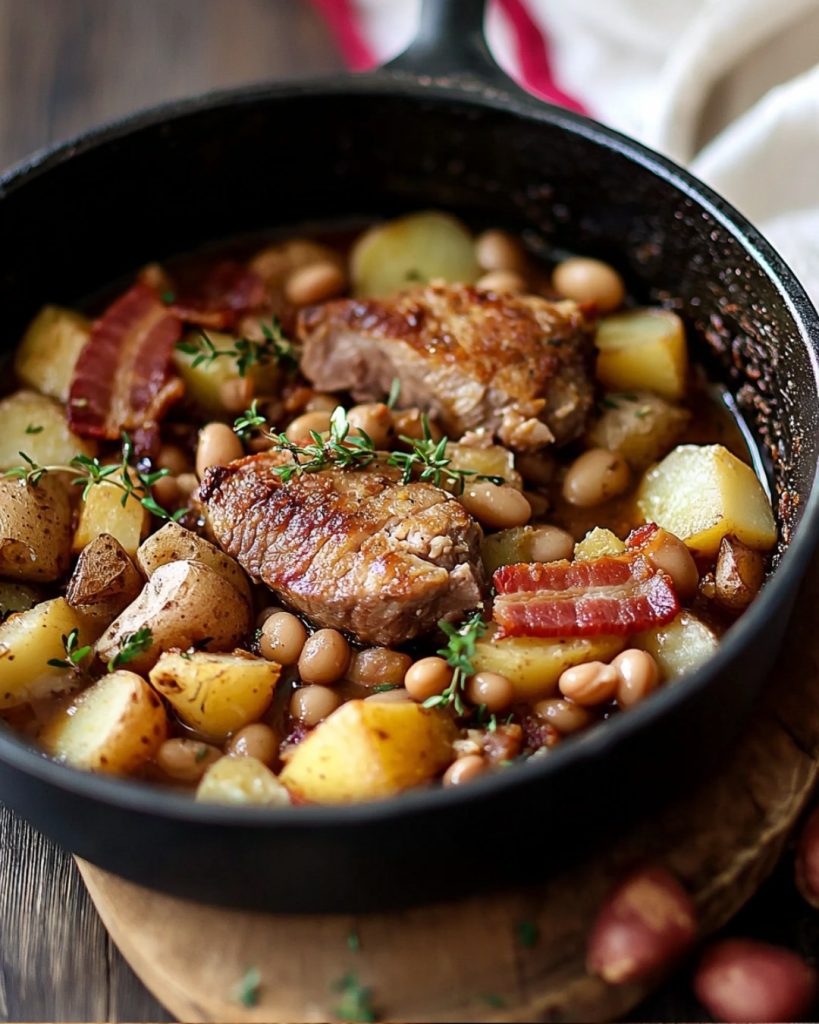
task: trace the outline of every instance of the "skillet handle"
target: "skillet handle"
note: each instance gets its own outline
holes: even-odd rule
[[[487,0],[422,0],[418,33],[408,48],[385,66],[387,70],[396,70],[418,75],[469,75],[484,83],[518,91],[518,87],[496,63],[487,46],[484,34],[484,21]]]

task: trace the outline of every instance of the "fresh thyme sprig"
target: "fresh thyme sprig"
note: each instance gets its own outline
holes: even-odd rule
[[[432,696],[423,702],[423,707],[453,706],[456,713],[462,715],[466,713],[466,707],[463,700],[463,694],[466,680],[476,672],[472,660],[476,653],[476,643],[486,633],[488,626],[482,619],[480,611],[476,611],[459,626],[455,627],[443,620],[439,621],[438,625],[448,638],[446,646],[435,652],[445,659],[453,670],[452,678],[447,688],[440,694]]]
[[[448,437],[443,437],[437,441],[433,439],[428,417],[424,413],[421,419],[424,436],[420,439],[401,435],[401,439],[409,448],[409,452],[393,452],[387,460],[388,465],[394,466],[402,470],[402,482],[406,484],[414,478],[433,483],[435,486],[452,488],[457,495],[463,494],[467,478],[474,477],[478,480],[501,484],[505,481],[503,477],[480,474],[474,470],[455,468],[447,453]]]
[[[260,413],[258,409],[258,400],[254,399],[248,409],[239,417],[234,420],[233,429],[239,438],[244,440],[257,430],[263,430],[267,422],[265,416]]]
[[[152,472],[140,471],[131,464],[134,457],[133,445],[128,435],[122,433],[123,451],[120,463],[102,464],[98,458],[80,454],[73,457],[67,465],[40,465],[25,452],[18,452],[24,464],[6,470],[3,476],[18,479],[36,487],[45,474],[56,472],[74,473],[71,484],[83,487],[82,498],[86,499],[93,486],[106,482],[118,488],[123,492],[121,504],[124,508],[130,498],[134,498],[145,508],[160,519],[176,522],[186,514],[187,508],[170,513],[160,506],[151,495],[151,489],[158,480],[169,474],[167,468]]]
[[[275,450],[290,452],[294,462],[274,467],[274,472],[285,482],[305,472],[315,472],[330,466],[344,469],[363,468],[373,463],[378,457],[373,441],[364,431],[359,430],[351,434],[351,428],[346,411],[341,405],[332,412],[329,435],[326,439],[314,431],[309,432],[313,443],[303,446],[297,445],[283,433],[267,435],[273,440]]]
[[[234,340],[231,347],[219,349],[205,330],[199,330],[196,340],[184,339],[176,344],[177,349],[186,354],[195,356],[190,365],[195,368],[203,364],[208,366],[221,357],[228,357],[235,360],[239,377],[244,377],[249,369],[255,365],[263,366],[277,363],[286,369],[295,369],[298,365],[298,357],[296,347],[285,335],[279,321],[275,316],[271,316],[270,323],[259,323],[264,338],[258,340],[242,337]]]
[[[79,630],[75,627],[68,634],[61,637],[64,650],[66,655],[65,659],[52,658],[48,660],[47,664],[52,667],[72,670],[77,669],[93,649],[91,645],[78,647],[79,637]]]
[[[134,632],[125,636],[122,645],[108,665],[108,671],[112,672],[129,663],[150,648],[153,642],[153,635],[150,627],[145,626]]]

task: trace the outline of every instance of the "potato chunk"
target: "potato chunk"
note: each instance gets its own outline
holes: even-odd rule
[[[544,524],[508,528],[486,536],[482,544],[482,559],[487,572],[490,576],[500,566],[514,564],[520,562],[554,561],[572,556],[573,546],[571,536],[565,531],[553,526]]]
[[[73,311],[56,306],[45,306],[30,324],[16,352],[14,366],[18,378],[25,384],[39,392],[65,403],[68,399],[74,368],[80,353],[90,336],[90,323],[86,318]]]
[[[78,453],[92,456],[96,454],[96,445],[73,434],[69,429],[64,409],[51,399],[32,391],[16,391],[0,401],[0,422],[3,428],[0,434],[0,470],[24,464],[19,452],[24,452],[34,461],[41,465],[66,465]]]
[[[134,557],[142,539],[148,531],[150,524],[150,514],[133,495],[126,496],[124,491],[113,484],[103,482],[92,487],[82,505],[78,524],[73,541],[74,552],[79,553],[99,535],[107,534],[115,538],[129,556]]]
[[[290,802],[289,792],[279,781],[273,772],[260,761],[252,757],[222,757],[207,769],[198,787],[196,794],[196,801],[232,804],[252,804],[272,806],[288,806]]]
[[[162,566],[156,570],[136,600],[123,611],[104,633],[97,644],[97,653],[104,662],[109,663],[135,633],[145,629],[150,630],[151,642],[149,647],[127,664],[137,672],[148,672],[156,663],[163,650],[196,646],[212,651],[229,651],[235,648],[250,630],[251,616],[249,604],[225,578],[206,565],[195,561],[177,561]]]
[[[582,561],[594,559],[605,556],[613,556],[623,553],[626,549],[625,543],[610,530],[605,528],[596,527],[591,530],[574,546],[574,559]]]
[[[60,475],[46,474],[35,486],[18,479],[0,478],[0,575],[24,581],[53,581],[65,574],[70,564],[72,513],[67,486]]]
[[[446,449],[446,457],[450,459],[452,468],[470,471],[478,475],[502,477],[507,484],[522,491],[522,478],[515,468],[514,455],[510,450],[500,445],[470,445],[458,443],[448,443]],[[457,492],[457,488],[452,487],[453,492]]]
[[[39,737],[44,749],[51,755],[74,767],[92,771],[121,775],[130,774],[153,757],[168,732],[167,717],[161,700],[141,677],[129,671],[121,670],[106,675],[53,714],[44,727]]]
[[[633,646],[643,649],[652,655],[659,665],[665,678],[673,679],[693,671],[713,656],[719,645],[719,639],[715,631],[690,611],[682,611],[669,624],[636,635],[633,639]]]
[[[603,413],[587,433],[587,443],[592,447],[600,447],[620,454],[634,470],[642,471],[669,451],[678,439],[690,418],[690,413],[683,408],[673,405],[659,396],[646,391],[624,394],[618,393],[606,395],[603,400]]]
[[[654,522],[683,540],[696,556],[716,557],[722,538],[732,533],[743,543],[757,550],[767,550],[776,543],[776,525],[768,498],[753,470],[721,445],[700,446],[685,445],[678,447],[645,474],[637,495],[637,505],[646,522]]]
[[[598,352],[596,374],[603,386],[609,391],[652,391],[672,401],[680,399],[685,394],[688,364],[687,347],[684,326],[681,319],[673,312],[657,308],[645,308],[628,311],[601,318],[595,339]]]
[[[104,532],[93,540],[82,550],[67,589],[67,602],[83,613],[108,624],[134,600],[142,589],[143,579],[126,552],[115,538]]]
[[[592,660],[609,661],[625,647],[625,638],[605,636],[551,639],[528,637],[510,637],[498,640],[494,638],[495,629],[491,627],[489,632],[477,642],[475,654],[471,660],[476,672],[489,671],[505,675],[513,684],[515,701],[527,702],[551,695],[556,691],[557,682],[564,669]]]
[[[69,606],[63,598],[56,598],[39,604],[28,610],[10,616],[0,627],[0,709],[13,707],[75,688],[77,684],[76,674],[66,668],[49,665],[50,659],[66,660],[63,638],[77,629],[77,649],[93,643],[99,635],[101,627]]]
[[[312,802],[329,804],[353,802],[389,796],[433,778],[449,764],[452,758],[452,743],[456,734],[454,723],[445,712],[425,708],[413,702],[379,702],[354,700],[344,704],[316,727],[296,748],[279,779],[294,795]]]
[[[238,650],[235,654],[186,653],[164,652],[148,676],[152,685],[171,705],[185,724],[218,743],[245,725],[258,720],[270,705],[280,672],[280,665]]]
[[[175,561],[192,559],[207,565],[231,582],[247,600],[251,601],[251,592],[248,578],[237,562],[214,545],[193,532],[173,522],[169,522],[143,542],[137,552],[137,562],[144,575],[149,578],[162,565]]]
[[[357,240],[352,250],[350,260],[354,292],[357,297],[382,297],[436,278],[452,282],[473,283],[481,273],[476,258],[473,238],[464,225],[450,215],[436,211],[427,211],[412,214],[372,227]]]
[[[743,544],[734,536],[727,536],[722,539],[719,550],[715,572],[715,598],[718,604],[726,610],[734,614],[740,613],[753,601],[762,586],[765,570],[764,556]]]

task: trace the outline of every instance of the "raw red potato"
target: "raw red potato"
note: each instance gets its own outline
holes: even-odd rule
[[[671,577],[653,564],[651,557],[652,545],[660,543],[661,531],[644,527],[629,536],[626,553],[577,562],[525,563],[501,567],[492,578],[498,595],[492,615],[500,627],[502,636],[565,637],[573,636],[626,635],[670,622],[680,610],[680,603]]]

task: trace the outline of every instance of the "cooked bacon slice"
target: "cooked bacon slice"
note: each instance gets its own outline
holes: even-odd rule
[[[178,295],[169,308],[177,316],[185,322],[216,330],[233,328],[239,319],[252,310],[262,306],[266,300],[265,284],[261,277],[237,261],[222,261],[214,266],[191,292]]]
[[[157,426],[169,406],[183,395],[182,383],[170,373],[171,357],[181,334],[181,321],[163,305],[155,290],[140,282],[115,301],[93,325],[89,339],[80,354],[71,383],[68,407],[68,418],[72,431],[80,436],[116,440],[124,430],[139,436],[143,450],[149,437],[158,436]]]
[[[607,635],[628,635],[672,621],[681,607],[671,578],[652,564],[649,554],[655,529],[642,528],[628,539],[629,548],[624,554],[577,562],[523,563],[501,567],[494,573],[493,582],[498,594],[493,611],[493,618],[501,627],[499,636],[565,637]]]

